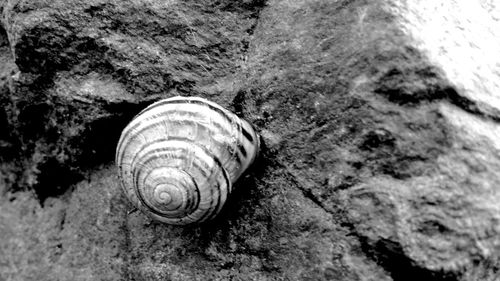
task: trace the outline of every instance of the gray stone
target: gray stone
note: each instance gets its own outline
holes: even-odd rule
[[[8,133],[0,135],[0,237],[0,280],[439,280],[498,280],[500,276],[500,150],[499,137],[500,11],[494,1],[338,1],[316,0],[288,1],[120,1],[5,1],[0,1],[0,61],[5,63],[0,66],[0,129]],[[219,217],[208,223],[183,227],[168,226],[152,221],[140,212],[129,213],[132,207],[121,192],[112,159],[118,133],[133,115],[153,100],[174,95],[199,95],[219,103],[256,125],[265,145],[256,167],[240,183]]]

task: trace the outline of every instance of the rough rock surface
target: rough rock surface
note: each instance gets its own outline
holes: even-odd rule
[[[94,0],[88,1],[2,0],[0,6],[0,215],[0,280],[434,280],[500,280],[500,74],[500,7],[493,1],[374,1],[282,0],[212,1]],[[255,169],[241,182],[220,216],[210,223],[185,227],[168,226],[149,220],[143,213],[128,213],[132,208],[120,190],[112,160],[118,134],[132,116],[153,100],[176,95],[198,95],[214,100],[252,122],[263,137],[264,149]]]

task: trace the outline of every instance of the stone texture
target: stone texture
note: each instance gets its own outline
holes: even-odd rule
[[[1,20],[8,42],[17,69],[10,79],[11,99],[2,103],[13,109],[10,118],[15,127],[13,149],[19,152],[21,171],[9,173],[5,178],[15,178],[12,189],[33,188],[41,200],[64,192],[67,186],[82,178],[82,172],[113,158],[113,150],[122,127],[144,106],[159,98],[175,95],[202,95],[226,105],[231,98],[229,90],[234,87],[233,76],[241,66],[249,41],[249,37],[256,22],[255,17],[263,4],[258,1],[181,1],[31,1],[2,1]]]
[[[329,1],[325,0],[216,1],[5,1],[0,1],[0,62],[0,103],[4,105],[0,115],[0,183],[3,193],[0,203],[0,278],[14,280],[455,280],[500,280],[500,210],[499,97],[500,61],[498,57],[500,8],[492,1]],[[133,114],[155,99],[177,95],[201,95],[222,104],[253,123],[264,139],[263,152],[254,170],[238,184],[238,188],[218,219],[201,225],[174,227],[151,221],[143,213],[129,213],[131,207],[119,189],[111,157],[118,133]]]

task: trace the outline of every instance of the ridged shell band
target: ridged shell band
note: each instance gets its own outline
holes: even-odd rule
[[[257,155],[259,147],[259,138],[250,124],[216,104],[200,98],[186,97],[176,97],[159,101],[151,105],[136,116],[124,130],[117,147],[116,162],[118,166],[123,189],[127,197],[140,209],[156,219],[170,224],[186,224],[211,219],[219,212],[231,190],[232,185],[251,164]]]

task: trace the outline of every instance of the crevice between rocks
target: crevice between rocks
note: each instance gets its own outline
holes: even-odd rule
[[[460,280],[459,274],[453,272],[433,271],[423,268],[415,264],[408,256],[404,254],[402,246],[397,242],[386,239],[381,239],[371,244],[366,237],[359,237],[362,247],[362,249],[366,254],[369,257],[386,270],[390,274],[394,281],[418,280],[435,281],[456,281]]]
[[[286,172],[289,176],[289,178],[300,191],[301,191],[305,198],[309,199],[312,202],[317,206],[322,209],[327,213],[331,215],[334,215],[334,211],[329,209],[325,206],[321,200],[320,200],[315,196],[310,188],[307,188],[307,183],[304,182],[304,180],[300,179],[300,176],[296,175],[293,170],[286,165],[281,163],[278,165],[281,166]]]
[[[487,119],[495,122],[500,123],[500,112],[496,109],[492,108],[487,105],[480,105],[461,95],[451,86],[443,89],[444,95],[449,102],[454,105],[471,114],[475,115],[484,119]],[[493,113],[498,112],[498,115]]]
[[[121,133],[121,129],[145,106],[141,103],[136,105],[122,104],[114,104],[112,109],[116,112],[127,112],[123,114],[116,113],[106,117],[99,118],[86,125],[86,127],[79,138],[73,139],[68,139],[67,142],[76,146],[73,148],[74,158],[64,162],[58,161],[58,155],[54,154],[47,154],[44,161],[37,166],[39,173],[37,177],[37,183],[31,187],[35,191],[37,198],[42,206],[47,198],[58,197],[66,193],[72,185],[89,176],[89,172],[104,163],[109,163],[114,161],[115,148]],[[78,141],[83,145],[77,145]]]
[[[8,36],[6,31],[4,27],[0,24],[0,48],[6,46],[10,45],[9,44]]]
[[[417,63],[394,67],[382,74],[378,80],[374,92],[384,97],[391,102],[401,106],[416,106],[426,102],[432,103],[432,102],[445,100],[467,112],[485,119],[500,122],[500,111],[488,105],[473,101],[458,92],[456,88],[436,68],[419,62]],[[422,60],[421,55],[414,55],[414,60]],[[416,50],[412,50],[408,53],[419,53]]]

